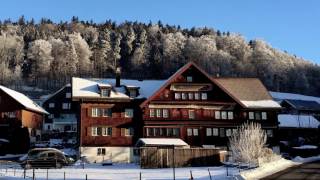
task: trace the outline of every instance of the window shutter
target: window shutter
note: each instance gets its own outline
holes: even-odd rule
[[[121,136],[125,136],[125,128],[121,128]]]

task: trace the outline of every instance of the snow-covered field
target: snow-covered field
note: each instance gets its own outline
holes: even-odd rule
[[[82,166],[75,166],[67,167],[60,169],[48,169],[48,179],[59,180],[63,180],[65,171],[65,176],[67,180],[85,180],[87,174],[88,180],[106,180],[110,179],[115,180],[124,180],[139,179],[141,171],[141,179],[148,180],[166,180],[173,179],[173,168],[157,169],[140,169],[139,165],[131,164],[118,164],[110,166],[102,166],[98,164],[92,164],[88,165],[85,165],[85,169],[82,169]],[[227,173],[226,168],[221,166],[222,167],[203,167],[181,168],[176,168],[175,173],[177,180],[186,180],[190,179],[191,173],[194,179],[201,180],[210,180],[208,168],[213,179],[233,179],[231,175],[238,175],[239,171],[235,168],[228,168],[229,178],[226,173]],[[0,169],[0,179],[3,180],[18,180],[23,179],[23,169],[19,168],[14,170],[9,168],[6,174],[6,169],[2,166]],[[47,174],[47,170],[43,169],[36,169],[35,174],[36,180],[46,180]],[[27,170],[26,175],[28,178],[26,179],[31,179],[33,173],[32,170]]]

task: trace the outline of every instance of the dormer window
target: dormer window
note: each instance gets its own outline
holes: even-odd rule
[[[104,97],[109,97],[109,93],[111,92],[107,89],[101,89],[101,96]]]
[[[193,77],[191,76],[187,76],[187,82],[193,82]]]
[[[133,89],[129,91],[129,94],[130,98],[135,98],[137,95],[137,90],[135,89]]]

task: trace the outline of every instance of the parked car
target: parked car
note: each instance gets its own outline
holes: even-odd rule
[[[63,166],[70,165],[74,160],[71,158],[65,155],[64,153],[57,149],[51,148],[37,148],[30,150],[24,160],[23,158],[21,164],[22,167],[27,169],[34,168],[47,168],[51,167],[56,168],[62,168]]]

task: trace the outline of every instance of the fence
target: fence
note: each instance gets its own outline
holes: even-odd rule
[[[176,149],[168,147],[164,148],[148,147],[144,147],[146,148],[141,148],[140,153],[140,164],[141,168],[165,168],[174,167],[207,166],[211,166],[220,165],[225,159],[225,153],[218,149],[191,148],[181,149]]]

